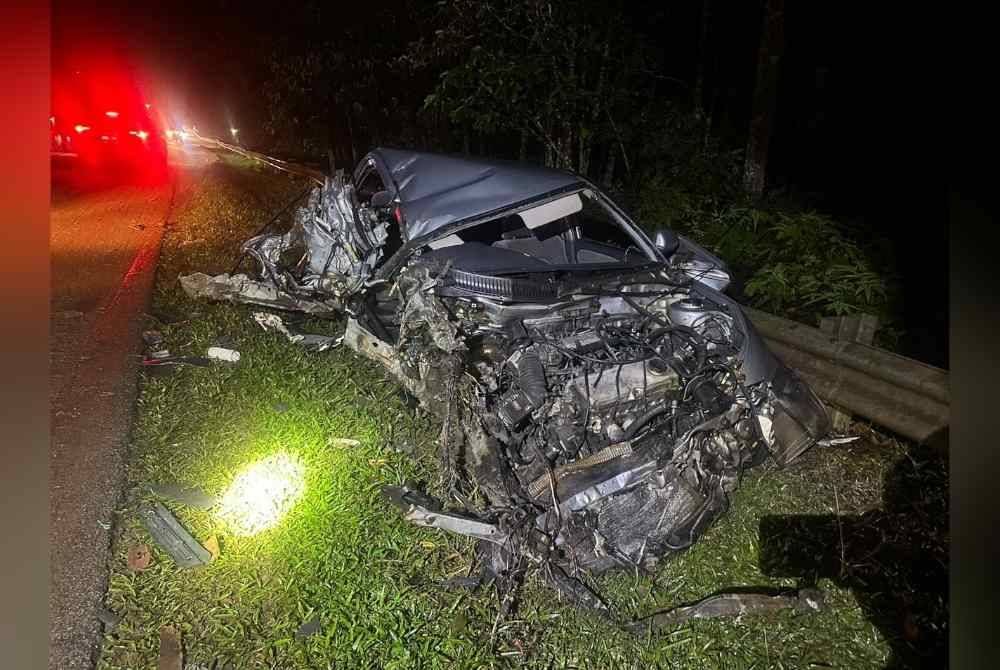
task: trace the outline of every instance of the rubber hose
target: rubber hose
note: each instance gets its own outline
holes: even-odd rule
[[[516,363],[518,375],[518,384],[529,400],[533,409],[538,409],[544,402],[547,394],[544,368],[536,351],[525,351]]]

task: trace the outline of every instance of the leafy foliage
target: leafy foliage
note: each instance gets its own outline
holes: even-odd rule
[[[595,142],[613,142],[617,134],[613,118],[624,107],[632,111],[642,106],[634,91],[641,90],[643,80],[649,81],[648,53],[634,31],[626,30],[624,16],[612,5],[582,4],[563,1],[539,3],[532,0],[475,2],[466,0],[444,6],[441,15],[442,28],[436,31],[427,51],[446,67],[435,90],[426,98],[425,106],[447,114],[451,121],[482,132],[506,131],[528,136],[544,145],[545,163],[587,172]]]
[[[830,217],[811,211],[803,211],[772,201],[754,201],[745,197],[738,185],[740,157],[736,152],[723,152],[710,143],[699,143],[691,119],[665,119],[658,145],[647,149],[654,157],[629,195],[640,222],[650,230],[663,226],[670,227],[706,246],[728,262],[737,278],[743,280],[743,295],[752,305],[796,320],[815,323],[818,317],[863,312],[878,315],[883,324],[892,324],[891,305],[893,279],[891,270],[877,265],[870,250],[859,244],[849,230]]]

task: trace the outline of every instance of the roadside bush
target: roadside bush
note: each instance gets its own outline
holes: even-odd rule
[[[647,157],[647,169],[634,180],[629,199],[640,223],[651,231],[665,225],[694,240],[726,260],[734,274],[736,297],[755,307],[815,326],[819,317],[863,313],[875,314],[884,325],[879,343],[890,347],[896,336],[890,307],[893,281],[893,270],[877,263],[870,249],[858,241],[845,226],[828,216],[812,211],[803,211],[771,201],[753,202],[743,196],[738,186],[739,152],[723,152],[709,145],[693,145],[691,140],[664,140],[647,151],[667,151],[661,157]],[[686,133],[685,138],[697,137],[697,133]]]

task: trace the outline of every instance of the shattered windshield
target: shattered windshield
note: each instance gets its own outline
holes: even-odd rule
[[[655,259],[641,249],[640,242],[590,190],[584,190],[518,212],[493,219],[450,235],[431,244],[440,256],[469,255],[457,250],[458,245],[472,245],[476,250],[477,257],[490,266],[522,271],[538,271],[587,265],[640,265]]]

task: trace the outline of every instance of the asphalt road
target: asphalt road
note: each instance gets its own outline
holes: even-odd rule
[[[51,441],[50,446],[50,668],[64,670],[88,669],[95,665],[103,629],[98,613],[106,589],[116,506],[121,502],[126,449],[137,389],[136,377],[141,353],[142,316],[148,305],[162,234],[172,214],[194,186],[199,168],[215,159],[211,154],[199,151],[191,153],[172,152],[170,172],[162,179],[138,181],[127,174],[96,177],[82,173],[71,161],[54,163],[50,220],[51,283],[50,368]]]

